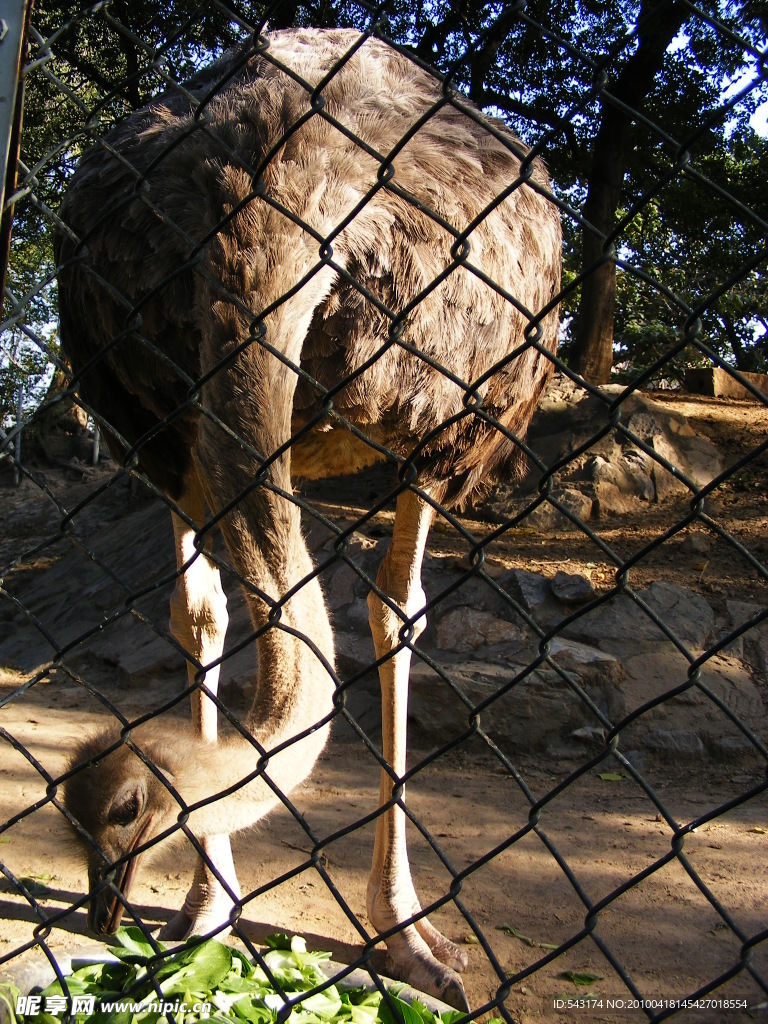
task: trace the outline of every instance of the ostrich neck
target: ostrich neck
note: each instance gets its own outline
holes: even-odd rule
[[[236,520],[232,525],[239,554],[237,567],[247,582],[246,596],[257,636],[258,670],[254,702],[244,724],[254,743],[238,733],[213,746],[194,737],[195,753],[172,768],[178,791],[189,806],[235,786],[236,790],[193,813],[189,823],[197,836],[233,832],[254,824],[279,801],[261,774],[243,786],[240,782],[256,771],[263,756],[268,755],[263,771],[281,792],[288,793],[308,776],[328,737],[329,724],[319,725],[333,710],[333,637],[323,595],[301,533],[298,509],[283,502],[278,520],[272,517],[268,534],[256,536]],[[281,604],[281,598],[295,590],[290,599]]]

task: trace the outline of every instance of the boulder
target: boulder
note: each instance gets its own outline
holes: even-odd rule
[[[606,642],[662,641],[667,639],[664,632],[638,603],[627,595],[621,592],[569,625],[564,631],[565,636],[602,645]],[[695,592],[667,582],[655,582],[646,590],[639,590],[637,594],[679,640],[700,650],[711,633],[715,622],[714,612],[704,597]]]
[[[464,653],[501,644],[517,643],[520,648],[525,645],[527,631],[521,627],[481,609],[464,606],[453,609],[441,618],[436,627],[436,646],[439,650]]]
[[[546,666],[528,673],[522,664],[503,664],[477,660],[470,666],[455,666],[448,674],[458,693],[427,666],[419,663],[412,670],[409,721],[412,734],[433,746],[461,733],[468,728],[476,716],[482,730],[506,749],[521,752],[556,750],[566,738],[579,729],[600,726],[599,720],[560,673]],[[598,705],[603,698],[591,681],[584,686]]]
[[[527,442],[544,465],[562,463],[553,493],[581,519],[639,512],[650,503],[663,503],[689,493],[685,478],[698,488],[711,482],[723,469],[723,461],[716,447],[709,440],[694,433],[684,416],[644,392],[625,393],[621,386],[607,385],[589,393],[562,376],[555,376],[543,399],[528,431]],[[519,510],[519,486],[506,485],[499,488],[490,506],[494,520],[509,518],[510,507]],[[563,529],[570,521],[549,504],[542,504],[525,520],[538,529]],[[540,480],[540,469],[533,462],[522,484],[522,493],[535,496]],[[618,427],[605,432],[606,424],[611,422],[615,400],[620,399]],[[671,473],[668,463],[678,472]]]
[[[687,371],[685,377],[685,385],[687,390],[692,393],[720,397],[725,397],[755,401],[759,400],[730,373],[726,370],[719,367],[710,367],[706,368],[692,368]],[[751,372],[742,372],[742,377],[764,394],[768,396],[768,375]]]
[[[591,582],[585,577],[578,574],[569,574],[559,570],[551,582],[551,588],[554,596],[567,605],[580,605],[585,604],[594,599],[597,594]]]
[[[574,521],[552,502],[546,500],[525,517],[525,525],[541,530],[559,530],[578,529],[578,523]],[[552,491],[551,497],[564,509],[578,520],[586,522],[592,518],[594,501],[593,497],[575,488],[557,488]]]

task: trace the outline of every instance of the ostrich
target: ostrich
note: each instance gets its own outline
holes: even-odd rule
[[[326,740],[335,691],[332,629],[291,490],[291,473],[310,478],[356,472],[390,450],[418,474],[418,488],[405,485],[398,495],[393,536],[367,603],[381,682],[384,761],[366,912],[377,934],[386,933],[391,973],[459,1007],[467,1007],[460,978],[467,957],[423,916],[408,864],[405,813],[391,798],[406,770],[407,697],[412,643],[424,628],[421,564],[436,502],[459,505],[520,459],[513,437],[524,434],[550,370],[547,352],[556,348],[562,234],[545,169],[509,131],[445,92],[434,76],[379,40],[345,30],[276,31],[264,46],[232,52],[182,88],[161,95],[113,129],[84,155],[63,202],[57,242],[61,337],[84,401],[106,422],[111,447],[165,493],[172,509],[178,578],[171,602],[171,630],[187,654],[193,718],[188,729],[157,720],[140,725],[122,745],[118,727],[84,741],[73,754],[64,805],[96,842],[85,844],[92,895],[88,921],[95,931],[114,931],[141,854],[190,807],[189,826],[202,848],[188,897],[160,935],[177,939],[225,928],[239,894],[229,835],[254,824],[308,775]],[[209,542],[213,524],[219,527],[248,601],[259,662],[254,702],[240,735],[217,742],[216,690],[227,622],[226,602]],[[223,790],[228,794],[201,807],[198,802]],[[153,773],[132,745],[157,767]]]

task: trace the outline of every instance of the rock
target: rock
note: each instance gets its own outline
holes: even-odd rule
[[[125,676],[126,682],[135,685],[141,682],[151,682],[164,673],[181,670],[183,664],[183,660],[173,644],[158,637],[152,630],[135,628],[135,620],[129,620],[122,630],[111,632],[109,646],[102,651],[91,651],[91,657],[101,655],[105,664],[110,664]]]
[[[515,609],[510,599],[501,594],[484,578],[475,573],[467,573],[466,569],[458,571],[448,571],[444,565],[426,565],[423,580],[424,588],[430,600],[436,603],[429,613],[429,626],[434,626],[453,609],[467,607],[487,612],[498,618],[503,618],[523,627],[523,621]],[[505,591],[509,591],[509,587],[504,585],[504,580],[509,574],[509,569],[497,574],[494,570],[495,581]],[[510,592],[510,597],[517,597],[517,593]]]
[[[334,610],[342,609],[360,597],[366,597],[369,587],[365,580],[340,556],[335,566],[330,566],[322,575],[323,586],[328,606]],[[374,539],[359,533],[353,533],[348,539],[343,551],[344,556],[370,578],[374,579],[380,563],[384,555],[388,541]],[[317,561],[321,564],[333,555],[336,537],[330,537],[315,554]]]
[[[592,497],[575,488],[566,488],[556,492],[557,499],[566,510],[581,521],[587,521],[592,517],[594,501]],[[566,528],[577,528],[578,524],[572,523],[564,514],[560,513]]]
[[[747,756],[753,756],[756,752],[754,745],[747,737],[740,733],[735,733],[734,735],[722,737],[715,737],[711,742],[710,748],[713,756],[718,760],[727,761],[734,759],[740,760]]]
[[[631,496],[647,501],[654,500],[655,490],[652,480],[652,460],[647,454],[625,442],[610,452],[612,459],[601,455],[596,455],[589,466],[594,484],[607,483],[613,484],[623,495]]]
[[[557,637],[550,642],[550,658],[583,688],[588,691],[602,714],[612,721],[617,721],[624,717],[627,712],[626,699],[623,689],[624,671],[619,660],[611,654],[596,648]]]
[[[645,746],[653,752],[663,755],[665,759],[689,762],[693,760],[702,760],[704,753],[704,745],[698,736],[690,730],[682,729],[663,730],[659,729],[648,733],[645,738]]]
[[[635,393],[622,406],[629,415],[628,425],[639,438],[652,446],[659,455],[674,465],[697,486],[702,487],[709,483],[721,472],[723,465],[722,459],[717,449],[708,439],[695,434],[684,416],[645,394]],[[651,459],[656,479],[657,500],[664,500],[664,490],[670,494],[687,492],[685,485],[676,479],[656,461]],[[661,476],[670,478],[660,484]],[[639,416],[634,410],[640,410]]]
[[[548,659],[534,671],[528,671],[537,642],[518,618],[502,616],[473,604],[455,605],[439,617],[434,633],[436,649],[458,661],[441,663],[453,686],[426,664],[415,658],[412,671],[409,719],[417,741],[433,746],[437,740],[459,735],[471,725],[474,708],[480,708],[480,728],[510,751],[545,753],[549,757],[576,757],[579,748],[604,743],[605,722],[617,725],[635,710],[647,709],[620,732],[620,750],[631,752],[632,764],[640,768],[656,761],[687,763],[708,759],[757,759],[756,747],[739,731],[722,705],[760,736],[766,732],[766,716],[760,692],[741,661],[724,653],[709,659],[702,668],[701,685],[691,685],[673,696],[667,696],[688,683],[690,662],[631,598],[620,594],[609,603],[591,611],[550,641]],[[506,572],[498,580],[524,610],[543,626],[566,614],[568,596],[590,599],[592,591],[588,580],[562,572],[553,582],[536,573],[520,569]],[[714,612],[701,594],[661,581],[639,594],[693,651],[705,645],[715,628]],[[754,614],[754,608],[734,602],[728,613],[740,623]],[[370,700],[379,704],[373,681]],[[361,706],[360,713],[372,718],[374,712]]]
[[[501,575],[498,580],[499,585],[508,591],[526,610],[535,616],[536,611],[550,610],[552,603],[552,594],[550,582],[546,577],[528,570],[513,569]]]
[[[458,735],[468,727],[475,707],[481,707],[480,726],[495,740],[504,743],[506,749],[529,752],[537,751],[562,752],[579,730],[592,729],[598,732],[582,735],[595,738],[602,728],[602,723],[570,682],[576,682],[606,717],[621,717],[624,712],[624,700],[617,682],[624,675],[617,660],[603,652],[585,649],[582,645],[553,641],[550,658],[561,671],[545,664],[532,673],[525,671],[531,660],[528,652],[518,655],[512,654],[503,663],[477,659],[445,668],[453,684],[469,703],[471,708],[426,664],[415,662],[412,670],[409,721],[418,739],[431,743]],[[514,686],[508,684],[520,675]]]
[[[698,648],[702,647],[712,631],[715,619],[713,610],[705,598],[693,591],[662,581],[652,583],[648,591],[640,591],[640,595],[659,616],[668,628],[681,640],[689,643]]]
[[[537,671],[527,676],[506,692],[504,688],[522,667],[478,662],[470,670],[458,669],[450,675],[467,699],[474,705],[485,705],[480,717],[480,725],[494,740],[503,741],[517,751],[540,751],[556,746],[575,729],[596,723],[579,698],[558,674],[550,670]],[[468,724],[470,715],[466,710],[459,712],[458,720],[450,724],[435,720],[428,704],[422,708],[422,724],[431,725],[433,737],[455,735]],[[417,715],[416,707],[412,707],[412,714]]]
[[[660,503],[670,500],[678,496],[690,494],[690,490],[683,481],[679,479],[660,461],[651,460],[651,478],[654,490],[653,501]],[[651,445],[661,458],[675,468],[681,468],[680,446],[679,441],[675,444],[661,432],[650,440]]]
[[[617,484],[607,480],[599,480],[594,483],[595,501],[595,514],[600,518],[613,515],[624,515],[638,512],[641,507],[639,500],[634,494],[625,494]]]
[[[747,660],[764,683],[768,680],[768,619],[764,618],[753,625],[738,637],[734,643],[726,649],[730,652],[735,644],[737,650],[740,643]],[[765,612],[765,606],[750,602],[726,600],[726,608],[729,619],[722,633],[729,633]]]
[[[571,458],[557,474],[562,490],[574,490],[582,494],[582,501],[594,498],[593,514],[604,516],[638,511],[647,502],[663,502],[688,491],[686,484],[664,466],[665,459],[696,486],[705,486],[720,473],[723,463],[717,449],[709,440],[695,434],[684,416],[646,394],[636,392],[624,396],[620,406],[622,428],[603,435],[582,453]],[[577,388],[564,378],[556,377],[541,402],[528,433],[528,443],[547,466],[565,459],[601,433],[609,417],[609,402],[624,394],[619,386],[600,387],[601,397]],[[524,483],[533,494],[538,486],[540,472],[534,467]],[[542,525],[549,526],[546,509],[542,505],[535,515],[542,519]],[[660,456],[655,458],[632,440],[632,435]]]
[[[526,517],[525,524],[538,529],[558,530],[569,529],[578,529],[578,523],[574,523],[563,511],[549,501],[545,501],[534,510]],[[553,490],[551,497],[578,520],[585,522],[592,518],[594,501],[592,497],[574,488],[561,488]]]
[[[679,549],[681,553],[689,555],[705,556],[709,554],[714,543],[714,538],[710,535],[699,531],[690,533],[683,538]]]
[[[673,733],[673,738],[686,733],[694,734],[707,754],[714,757],[726,757],[728,750],[756,756],[757,752],[749,740],[739,731],[730,718],[709,695],[708,691],[759,736],[766,732],[766,715],[760,692],[744,667],[737,659],[723,655],[714,656],[704,664],[701,675],[702,686],[693,685],[682,692],[657,703],[659,698],[683,685],[688,678],[689,661],[670,643],[658,649],[637,654],[624,662],[627,679],[624,689],[628,698],[628,710],[633,711],[648,704],[654,704],[626,730],[622,732],[621,745],[658,752],[673,749],[682,754],[686,749],[695,757],[700,746],[685,738],[676,744],[667,736],[648,741],[652,733]]]
[[[551,583],[551,588],[554,595],[565,604],[572,605],[578,605],[587,603],[596,597],[596,592],[591,582],[583,576],[576,574],[569,574],[559,569]]]
[[[366,631],[369,627],[369,608],[366,598],[357,597],[347,606],[346,615],[348,623],[354,628],[359,631]]]
[[[478,648],[517,642],[522,647],[525,641],[527,631],[502,618],[497,617],[486,611],[464,606],[452,610],[440,620],[436,628],[436,646],[440,649],[459,653],[472,651]]]
[[[562,638],[557,636],[550,643],[550,658],[567,667],[569,663],[579,666],[580,671],[597,667],[602,672],[606,672],[609,665],[611,669],[610,676],[617,679],[620,672],[620,662],[614,655],[594,647]]]
[[[685,386],[690,393],[758,401],[752,393],[746,388],[728,371],[719,367],[693,368],[687,371],[685,377]],[[751,372],[742,372],[742,376],[754,387],[768,395],[768,375]]]
[[[624,594],[617,594],[605,603],[581,616],[563,629],[561,636],[594,645],[602,645],[603,650],[612,649],[605,645],[617,643],[625,651],[627,637],[631,637],[635,641],[659,640],[663,638],[663,634],[637,604]]]
[[[604,743],[605,739],[605,729],[597,727],[586,726],[575,730],[571,733],[571,737],[588,744],[597,745]]]
[[[564,631],[564,636],[594,642],[666,640],[666,635],[647,613],[631,597],[620,593],[607,602],[570,624]],[[656,582],[646,590],[638,591],[638,595],[654,611],[677,638],[695,648],[702,648],[714,625],[714,612],[706,600],[696,592],[665,582]]]
[[[76,667],[102,660],[113,666],[127,636],[126,668],[143,674],[156,658],[163,663],[171,647],[131,615],[113,619],[114,612],[125,607],[127,592],[142,593],[133,606],[150,620],[165,626],[168,621],[168,603],[173,587],[174,558],[170,516],[163,505],[136,502],[135,512],[93,531],[86,542],[96,558],[89,557],[64,535],[46,549],[53,559],[44,572],[8,574],[4,584],[10,594],[17,596],[28,610],[10,629],[5,616],[18,610],[7,600],[0,605],[0,661],[27,673],[54,658],[55,649],[46,637],[50,636],[59,650],[84,638],[67,652],[66,664]],[[131,663],[130,645],[141,646],[158,643]],[[142,538],[139,558],[136,545],[136,537]],[[99,561],[109,566],[109,574],[100,568]],[[183,664],[182,656],[176,651],[177,664]]]
[[[647,770],[647,764],[648,760],[646,752],[635,749],[623,751],[624,756],[631,766],[641,773]]]
[[[766,711],[760,690],[753,681],[749,672],[738,659],[722,654],[710,658],[702,668],[702,682],[710,691],[753,731],[759,734],[766,732]],[[713,719],[716,724],[709,734],[726,733],[735,728],[709,697],[702,693],[699,700],[697,691],[697,703],[708,712],[714,712]]]

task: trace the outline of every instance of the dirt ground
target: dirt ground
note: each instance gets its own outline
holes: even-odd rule
[[[711,766],[660,765],[645,772],[646,790],[608,760],[585,772],[580,761],[541,762],[505,751],[515,768],[512,776],[490,749],[475,738],[423,768],[408,787],[408,804],[443,853],[443,861],[414,826],[409,834],[413,875],[424,905],[443,898],[451,883],[447,862],[464,880],[458,897],[432,916],[444,933],[465,945],[471,964],[464,980],[470,1005],[485,1017],[497,996],[520,1024],[536,1021],[642,1021],[665,1008],[659,1001],[682,998],[730,971],[735,976],[712,994],[713,1004],[681,1011],[676,1021],[744,1021],[768,1018],[768,998],[749,970],[768,980],[768,873],[768,812],[763,765],[737,763]],[[60,671],[24,691],[25,676],[4,665],[0,674],[0,778],[0,822],[14,822],[0,832],[0,974],[17,969],[40,952],[33,939],[44,917],[60,913],[85,892],[84,870],[59,814],[47,800],[41,769],[53,778],[63,769],[72,740],[103,724],[105,711],[91,695]],[[256,943],[276,928],[302,933],[311,948],[330,950],[343,963],[359,956],[374,825],[368,823],[323,845],[323,864],[334,890],[310,862],[312,838],[284,809],[256,829],[233,838],[242,891],[264,890],[244,907],[241,928]],[[313,835],[321,842],[363,818],[376,806],[378,771],[373,757],[342,722],[309,783],[292,797]],[[682,534],[641,561],[631,580],[641,586],[660,578],[719,597],[766,602],[766,584],[720,540],[704,558],[680,550]],[[545,536],[521,527],[495,541],[489,551],[490,568],[527,567],[549,576],[560,570],[588,575],[596,587],[609,586],[613,570],[591,541],[571,531]],[[765,453],[713,495],[707,510],[763,562],[767,551],[768,472]],[[751,403],[665,396],[734,463],[768,438],[768,414]],[[143,870],[131,898],[145,922],[160,925],[181,903],[192,872],[192,851],[177,847]],[[36,491],[26,484],[17,491],[0,485],[0,516],[17,524],[0,543],[0,564],[34,539]],[[598,533],[625,557],[668,529],[672,515],[669,506],[638,517],[601,521]],[[362,489],[305,487],[312,503],[340,522],[357,516],[371,496]],[[120,679],[104,678],[98,686],[127,715],[142,713],[166,697],[151,681],[127,690]],[[60,917],[45,941],[54,955],[91,948],[83,908]],[[467,545],[439,523],[431,547],[445,558],[465,558]],[[49,479],[72,506],[102,478],[70,482],[59,473]],[[673,827],[704,819],[672,857]],[[462,521],[480,538],[495,528],[470,512]],[[23,571],[43,572],[51,557],[44,551],[26,558]],[[28,880],[37,908],[16,891],[13,878]],[[632,993],[619,973],[654,1007],[631,1008]],[[392,515],[385,510],[369,528],[386,534]],[[583,934],[590,906],[600,911],[591,934]],[[411,750],[411,768],[430,755],[428,750]],[[28,507],[27,529],[11,513]],[[536,830],[529,828],[532,802],[539,809]],[[570,942],[570,948],[553,958],[553,947]],[[763,943],[747,942],[762,933]]]

